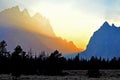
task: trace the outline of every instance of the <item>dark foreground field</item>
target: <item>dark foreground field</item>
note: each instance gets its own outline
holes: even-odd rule
[[[32,75],[24,76],[26,75],[22,75],[16,80],[120,80],[120,70],[100,70],[100,73],[103,74],[99,77],[101,78],[88,78],[87,74],[86,76],[87,70],[71,70],[67,71],[63,71],[68,73],[68,75],[64,76],[44,76],[40,75],[42,76]],[[4,75],[0,75],[0,80],[12,80],[12,76],[11,75],[7,75],[3,74]]]

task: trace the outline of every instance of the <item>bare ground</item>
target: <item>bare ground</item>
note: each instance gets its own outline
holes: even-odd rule
[[[26,75],[22,75],[16,80],[120,80],[120,70],[100,70],[100,73],[103,75],[99,78],[88,78],[87,74],[86,76],[87,70],[69,70],[67,71],[63,71],[66,72],[70,75],[64,76],[45,76],[41,75],[41,76],[34,75],[24,76]],[[13,80],[13,77],[11,75],[7,75],[3,74],[4,75],[0,75],[0,80]]]

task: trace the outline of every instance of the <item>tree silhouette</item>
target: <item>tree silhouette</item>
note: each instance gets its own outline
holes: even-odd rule
[[[13,51],[11,58],[12,64],[12,68],[11,66],[12,70],[12,75],[16,77],[19,77],[23,70],[21,69],[23,69],[22,65],[23,67],[22,63],[23,63],[22,59],[25,58],[25,53],[22,49],[20,45],[19,45],[14,49],[14,53]]]
[[[49,57],[51,59],[58,59],[62,56],[61,53],[60,54],[58,50],[56,50],[52,53],[51,54]]]
[[[0,42],[0,73],[9,73],[9,59],[10,55],[6,48],[7,45],[5,41],[4,40]]]
[[[46,71],[44,72],[48,72],[45,74],[52,75],[58,75],[62,73],[62,67],[60,67],[61,65],[60,66],[61,62],[60,62],[62,57],[61,53],[58,53],[60,52],[56,50],[52,53],[51,54],[46,61],[47,66],[46,67]]]
[[[61,53],[57,50],[56,50],[48,56],[47,56],[45,52],[38,53],[41,55],[34,57],[36,56],[32,56],[33,52],[31,50],[27,53],[22,49],[20,45],[16,46],[16,47],[12,53],[8,52],[6,47],[7,45],[5,41],[1,41],[0,44],[0,74],[8,74],[12,73],[13,77],[14,75],[16,79],[18,77],[22,74],[25,75],[35,75],[33,74],[42,75],[64,75],[63,70],[88,70],[87,74],[89,78],[90,77],[100,77],[101,74],[100,74],[99,70],[102,69],[120,69],[120,57],[118,58],[116,58],[116,57],[110,60],[101,58],[94,57],[94,56],[90,59],[88,60],[84,59],[80,59],[80,57],[78,53],[75,57],[76,58],[71,58],[67,59],[63,57]]]
[[[8,56],[10,55],[6,48],[7,45],[5,41],[4,40],[0,42],[0,55],[5,56],[9,57]]]

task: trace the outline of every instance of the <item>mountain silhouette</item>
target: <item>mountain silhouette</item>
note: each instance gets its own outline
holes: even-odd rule
[[[9,44],[8,45],[9,50],[14,50],[12,49],[16,47],[15,46],[19,44],[20,45],[27,51],[30,49],[31,49],[35,52],[45,51],[48,52],[52,52],[57,49],[58,50],[63,53],[65,53],[78,52],[79,50],[74,44],[72,41],[68,42],[65,40],[61,38],[56,36],[53,30],[51,24],[50,26],[49,20],[40,14],[38,13],[33,16],[30,16],[28,11],[25,8],[22,12],[17,5],[16,7],[9,8],[4,10],[0,12],[0,40],[7,40],[5,41]]]
[[[80,57],[89,59],[90,58],[93,56],[98,57],[109,59],[113,58],[114,57],[120,57],[120,27],[115,26],[114,24],[110,25],[109,24],[107,21],[105,22],[104,23],[95,33],[94,31],[94,33],[90,40],[88,46],[87,44],[87,48],[84,52],[80,53]]]
[[[5,24],[8,26],[16,27],[26,29],[24,30],[28,30],[36,33],[41,34],[48,36],[54,37],[55,35],[55,34],[52,29],[52,27],[49,22],[49,20],[48,20],[44,17],[39,14],[35,14],[35,15],[31,17],[29,14],[30,13],[26,10],[28,9],[25,9],[22,11],[21,12],[18,6],[16,6],[5,10],[1,12],[0,13],[0,18],[3,18],[0,20],[0,24],[6,25]]]

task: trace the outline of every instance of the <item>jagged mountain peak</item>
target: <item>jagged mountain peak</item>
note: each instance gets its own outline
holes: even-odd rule
[[[97,30],[90,39],[89,43],[86,50],[80,54],[82,56],[80,57],[89,58],[93,56],[104,58],[108,59],[106,58],[109,58],[110,59],[114,57],[120,57],[120,43],[119,45],[120,41],[120,36],[119,38],[120,34],[119,36],[120,32],[120,29],[116,26],[113,24],[110,26],[108,22],[106,22],[100,27],[101,28]]]
[[[30,16],[28,11],[29,10],[25,9],[22,11],[23,15],[28,16]]]
[[[15,6],[4,10],[5,11],[17,12],[20,12],[20,10],[19,6]]]
[[[80,50],[73,44],[75,43],[70,43],[58,38],[55,34],[50,23],[48,19],[44,17],[40,14],[38,13],[36,14],[36,18],[29,16],[29,13],[27,9],[25,9],[22,11],[20,10],[18,6],[14,6],[16,7],[9,8],[4,10],[0,12],[0,40],[5,40],[13,47],[9,47],[10,49],[15,47],[15,46],[19,44],[22,45],[25,50],[29,50],[31,48],[36,51],[44,51],[51,52],[57,49],[58,50],[61,52],[66,53],[74,52],[78,52]]]
[[[103,23],[103,25],[97,31],[94,32],[95,34],[96,32],[100,32],[100,35],[103,32],[103,35],[105,35],[107,32],[108,34],[114,34],[117,33],[118,31],[120,31],[120,27],[117,26],[115,24],[112,23],[112,25],[110,25],[107,21]],[[104,32],[106,32],[104,33]],[[116,31],[117,31],[117,32]],[[114,32],[114,33],[113,32]]]
[[[33,17],[39,17],[39,18],[43,17],[40,13],[36,13]]]
[[[45,17],[40,14],[41,13],[36,13],[32,18],[36,19],[38,21],[42,20],[42,22],[44,18],[44,24],[45,22],[49,23],[49,20]]]
[[[109,25],[109,24],[106,20],[103,24],[103,27],[105,25]]]
[[[102,28],[106,28],[110,27],[110,25],[106,20],[101,27]]]
[[[15,6],[9,9],[20,10],[18,5]]]
[[[109,23],[110,22],[105,21],[101,27],[108,27],[106,28],[111,27],[117,27],[113,22],[111,26]]]
[[[44,35],[49,36],[55,37],[55,33],[53,31],[52,27],[49,22],[49,20],[43,17],[42,16],[42,15],[37,13],[36,16],[37,14],[36,18],[34,18],[30,16],[28,11],[27,9],[23,9],[23,11],[20,11],[19,7],[17,6],[14,7],[6,9],[1,12],[0,13],[0,18],[2,18],[0,21],[0,23],[4,25],[9,24],[11,24],[10,26],[18,27],[19,28],[23,28],[30,31],[40,34]],[[6,25],[8,26],[10,25]]]
[[[112,27],[116,27],[115,24],[112,24],[111,28]]]

